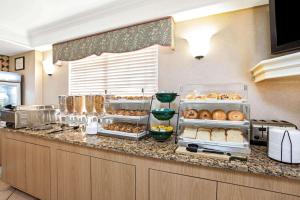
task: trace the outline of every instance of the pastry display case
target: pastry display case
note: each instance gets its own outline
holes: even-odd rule
[[[100,118],[100,123],[98,129],[98,133],[102,135],[112,136],[117,137],[137,140],[147,135],[148,134],[147,127],[148,120],[150,109],[150,102],[151,96],[147,96],[142,93],[140,96],[112,96],[114,95],[107,96],[104,102],[104,114]]]
[[[250,152],[249,144],[250,134],[250,107],[247,101],[247,86],[243,84],[235,83],[234,84],[206,85],[188,85],[182,86],[180,92],[181,98],[178,109],[179,115],[177,125],[177,138],[176,140],[179,145],[187,147],[192,144],[199,146],[199,148],[220,151],[227,153],[236,153],[249,154]]]

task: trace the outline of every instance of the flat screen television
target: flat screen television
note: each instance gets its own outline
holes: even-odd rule
[[[271,39],[271,51],[273,54],[278,53],[300,49],[300,0],[270,0],[269,4],[270,10],[270,17]]]

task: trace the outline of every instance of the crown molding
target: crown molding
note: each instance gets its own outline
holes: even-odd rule
[[[185,0],[184,3],[180,0],[133,0],[117,0],[107,4],[78,14],[64,19],[29,30],[23,33],[17,30],[8,29],[7,27],[0,26],[0,40],[8,41],[28,48],[51,44],[84,36],[114,29],[128,25],[168,16],[172,16],[176,13],[184,12],[192,9],[216,5],[220,5],[225,7],[232,4],[233,1],[237,2],[238,0]],[[265,2],[268,0],[247,0],[247,4],[253,6],[263,4],[260,2]],[[236,9],[242,9],[237,6]],[[240,2],[239,5],[244,4]]]
[[[89,11],[63,20],[43,26],[29,31],[29,37],[32,45],[37,46],[47,44],[51,44],[88,35],[113,29],[124,26],[162,17],[173,15],[175,13],[197,7],[205,6],[213,4],[220,3],[220,0],[186,0],[183,4],[181,0],[153,0],[149,1],[143,0],[133,0],[129,1],[118,1]],[[232,1],[230,0],[221,0],[225,3]]]
[[[0,25],[0,40],[5,41],[10,41],[11,43],[15,43],[25,47],[30,47],[30,44],[28,36],[26,33],[22,34],[20,32],[14,31],[13,31],[7,27]]]

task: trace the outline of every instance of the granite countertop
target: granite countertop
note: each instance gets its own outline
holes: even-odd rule
[[[102,150],[106,150],[128,154],[132,155],[152,158],[178,162],[201,166],[232,170],[251,173],[258,174],[295,179],[300,181],[300,164],[293,165],[277,162],[267,157],[267,151],[266,147],[256,146],[251,146],[251,153],[246,161],[233,160],[231,161],[215,158],[210,158],[197,155],[188,155],[175,153],[177,146],[172,140],[161,143],[157,142],[150,138],[139,140],[141,141],[135,141],[110,137],[106,137],[97,135],[86,135],[80,131],[72,130],[66,130],[62,132],[52,133],[48,134],[53,130],[34,131],[26,129],[20,129],[16,130],[10,129],[6,129],[12,133],[21,134],[31,136],[82,146]]]

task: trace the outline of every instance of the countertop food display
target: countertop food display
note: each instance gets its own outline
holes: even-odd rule
[[[126,140],[113,137],[104,137],[100,135],[86,135],[79,130],[67,130],[54,133],[50,133],[61,128],[53,126],[55,128],[48,130],[35,131],[28,129],[20,129],[16,130],[12,129],[4,129],[13,134],[17,134],[55,141],[101,150],[107,150],[109,151],[123,153],[131,155],[164,160],[199,166],[209,167],[256,174],[278,177],[282,177],[300,180],[300,164],[293,164],[295,165],[280,163],[267,157],[267,151],[266,147],[258,146],[251,146],[251,152],[248,156],[247,161],[231,160],[231,161],[192,154],[187,155],[174,153],[178,146],[174,143],[174,140],[165,141],[164,143],[158,142],[151,138],[144,139],[139,141]]]
[[[105,110],[104,114],[100,118],[100,124],[98,129],[98,133],[102,135],[133,139],[140,139],[148,134],[147,129],[147,125],[149,113],[150,105],[150,96],[140,95],[142,96],[109,96],[105,99],[104,104]]]
[[[204,85],[197,84],[199,85],[186,85],[181,87],[181,99],[179,107],[178,135],[178,144],[181,146],[187,146],[190,144],[196,144],[202,148],[212,149],[229,153],[236,153],[249,154],[250,152],[249,144],[250,130],[250,124],[249,120],[250,116],[250,107],[247,101],[247,86],[240,84]]]

